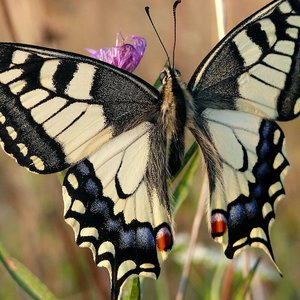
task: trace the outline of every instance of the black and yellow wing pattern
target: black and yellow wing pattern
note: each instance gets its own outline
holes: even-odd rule
[[[253,246],[263,248],[274,259],[270,239],[269,228],[275,217],[275,205],[284,195],[283,181],[288,169],[288,163],[285,148],[284,134],[274,120],[286,121],[296,118],[300,113],[299,57],[300,2],[296,0],[289,1],[274,1],[233,29],[212,51],[196,70],[189,84],[189,88],[193,96],[196,113],[194,122],[203,124],[218,154],[221,167],[221,183],[217,181],[213,170],[209,167],[211,182],[211,220],[213,237],[224,245],[226,255],[231,258],[245,246]]]
[[[288,167],[284,135],[275,120],[287,121],[296,118],[300,112],[300,56],[299,52],[300,0],[275,0],[237,26],[213,49],[196,70],[187,87],[181,81],[179,73],[170,67],[165,70],[160,93],[149,84],[132,74],[100,61],[76,54],[34,46],[10,43],[0,43],[0,135],[2,148],[21,165],[34,172],[46,174],[68,169],[63,183],[64,215],[67,223],[73,228],[78,246],[91,248],[96,264],[108,268],[112,282],[112,298],[116,299],[125,280],[130,276],[143,276],[158,277],[161,263],[173,245],[173,228],[166,180],[179,169],[184,149],[185,127],[191,130],[202,151],[208,171],[210,191],[210,219],[212,237],[222,243],[227,257],[232,258],[246,246],[262,247],[274,261],[269,230],[275,215],[275,205],[284,195],[283,183]]]

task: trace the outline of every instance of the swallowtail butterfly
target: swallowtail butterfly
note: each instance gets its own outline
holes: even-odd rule
[[[165,69],[161,92],[134,75],[98,60],[71,53],[28,45],[9,43],[0,43],[0,133],[3,149],[21,165],[36,173],[46,174],[68,169],[63,185],[64,212],[65,220],[73,228],[77,244],[91,249],[97,265],[106,267],[111,275],[113,298],[117,298],[124,281],[131,275],[158,277],[161,263],[173,245],[172,219],[166,180],[179,169],[184,151],[184,132],[187,127],[192,132],[202,151],[208,171],[210,194],[211,231],[214,238],[223,244],[226,256],[232,258],[247,245],[263,248],[274,259],[270,241],[269,227],[275,216],[275,203],[284,196],[283,182],[288,166],[284,143],[284,134],[274,120],[288,121],[298,116],[300,111],[300,56],[299,52],[300,0],[275,0],[237,26],[215,47],[198,67],[187,86],[182,83],[179,73],[170,67]]]

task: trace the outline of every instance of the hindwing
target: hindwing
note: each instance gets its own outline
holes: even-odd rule
[[[226,257],[232,258],[246,246],[262,247],[274,260],[269,231],[271,223],[275,217],[275,208],[277,203],[284,195],[283,181],[288,169],[283,132],[276,123],[251,114],[227,110],[206,109],[203,114],[207,122],[207,128],[221,160],[221,182],[217,183],[212,191],[210,204],[211,212],[211,231],[213,238],[224,245]]]
[[[155,125],[148,122],[141,124],[133,129],[121,134],[104,145],[96,152],[87,159],[69,169],[64,181],[63,192],[66,222],[73,228],[76,241],[80,247],[88,247],[92,250],[94,258],[98,266],[104,266],[109,270],[112,281],[112,294],[117,296],[126,278],[139,275],[157,278],[160,272],[160,261],[165,258],[167,251],[171,249],[173,243],[168,194],[166,183],[167,178],[166,167],[166,161],[165,138]]]

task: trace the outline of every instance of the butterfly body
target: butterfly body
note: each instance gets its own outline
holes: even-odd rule
[[[300,0],[275,0],[231,31],[211,52],[198,67],[187,86],[181,81],[179,72],[170,67],[165,69],[160,92],[139,77],[98,60],[72,53],[23,44],[0,43],[0,136],[4,150],[16,159],[18,163],[32,171],[44,174],[57,172],[68,168],[63,184],[64,216],[67,223],[73,228],[76,241],[80,247],[90,247],[97,265],[108,268],[112,281],[113,299],[117,298],[125,280],[131,276],[147,276],[158,278],[161,264],[173,245],[173,224],[167,182],[180,168],[184,152],[184,137],[186,128],[190,130],[202,151],[208,174],[210,195],[209,208],[209,220],[212,236],[223,245],[226,256],[232,258],[247,246],[261,247],[274,260],[269,231],[275,216],[275,205],[284,195],[283,183],[288,167],[284,135],[274,120],[291,120],[300,115],[300,76],[299,72]]]

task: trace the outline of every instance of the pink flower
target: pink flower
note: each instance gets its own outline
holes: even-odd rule
[[[124,38],[121,33],[117,33],[116,42],[116,46],[109,48],[102,48],[98,50],[87,48],[86,49],[91,55],[92,57],[108,63],[128,71],[133,72],[139,63],[144,53],[146,46],[146,42],[145,38],[138,36],[132,35],[129,37]]]

